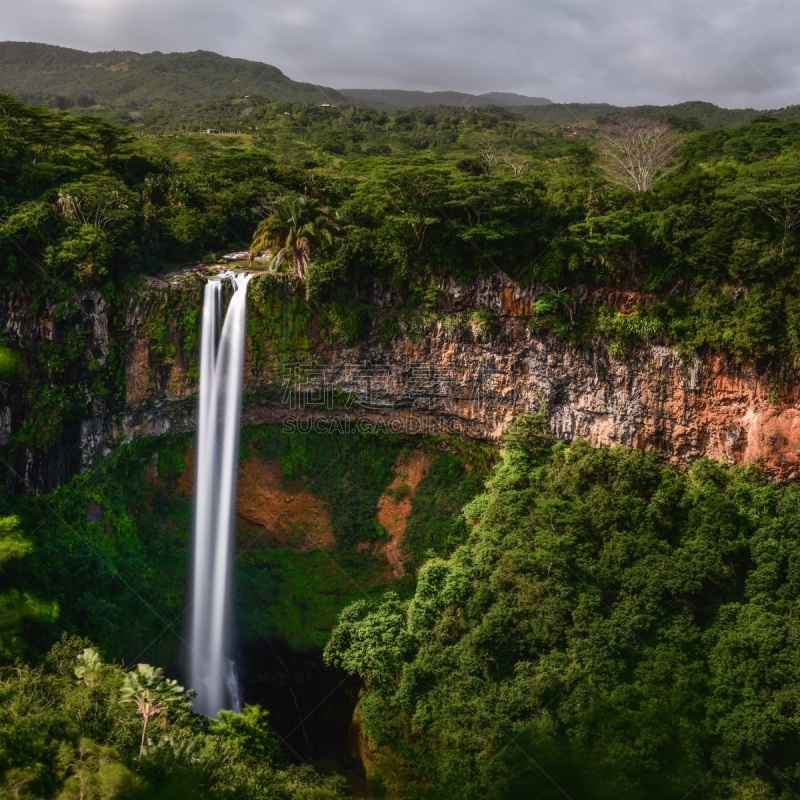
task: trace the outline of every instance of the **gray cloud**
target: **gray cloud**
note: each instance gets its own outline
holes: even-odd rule
[[[680,0],[662,4],[642,4],[637,0],[443,0],[408,0],[366,3],[361,0],[300,0],[292,4],[270,0],[23,0],[0,0],[0,37],[7,39],[39,41],[91,50],[125,49],[166,51],[204,49],[274,64],[292,78],[337,87],[452,89],[470,92],[507,91],[546,96],[556,101],[603,101],[619,104],[668,103],[699,99],[727,106],[777,107],[800,102],[800,61],[794,39],[800,27],[800,4],[795,0]]]

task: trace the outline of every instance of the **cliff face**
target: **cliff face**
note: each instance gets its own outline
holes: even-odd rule
[[[708,354],[686,363],[668,346],[645,345],[622,360],[610,357],[601,341],[587,353],[547,335],[532,333],[528,323],[537,292],[496,276],[472,287],[446,287],[446,313],[417,327],[398,326],[391,337],[353,347],[330,343],[325,324],[313,318],[290,282],[268,277],[253,280],[249,310],[245,423],[278,422],[297,430],[347,430],[370,422],[395,432],[447,432],[494,440],[518,413],[546,409],[554,435],[567,440],[581,435],[597,445],[617,443],[659,451],[675,463],[686,463],[702,455],[743,464],[759,463],[779,480],[800,475],[800,380],[780,385],[753,365],[737,368],[720,355]],[[13,479],[34,491],[44,491],[122,443],[141,436],[193,429],[198,320],[204,276],[191,272],[145,283],[122,298],[107,299],[95,292],[82,293],[66,306],[0,291],[0,312],[7,342],[20,352],[20,366],[0,389],[0,441]],[[398,300],[389,293],[371,298],[378,309],[388,309]],[[622,293],[604,298],[622,310],[633,301],[631,296]]]

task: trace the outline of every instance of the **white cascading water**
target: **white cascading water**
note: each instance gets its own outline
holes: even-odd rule
[[[243,368],[245,343],[246,295],[250,275],[227,273],[222,278],[231,277],[234,291],[219,335],[222,301],[222,280],[210,279],[205,286],[202,316],[193,548],[190,606],[191,614],[189,644],[189,684],[197,693],[193,706],[195,712],[214,717],[220,709],[241,710],[241,700],[233,655],[231,630],[233,625],[232,596],[233,528],[237,478]]]

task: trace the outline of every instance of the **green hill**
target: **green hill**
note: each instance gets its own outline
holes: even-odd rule
[[[389,111],[395,111],[417,107],[437,108],[498,106],[508,108],[528,120],[569,126],[578,123],[606,118],[618,114],[624,114],[669,122],[685,130],[742,125],[757,116],[766,113],[785,118],[797,115],[798,105],[770,112],[753,109],[725,109],[708,102],[691,101],[665,106],[648,105],[621,107],[605,103],[556,103],[544,98],[497,92],[475,95],[452,91],[429,92],[417,91],[365,89],[341,89],[340,92],[359,106]]]
[[[257,95],[274,100],[314,103],[348,104],[347,100],[333,89],[291,80],[275,67],[262,63],[223,56],[203,50],[186,53],[154,53],[142,54],[129,51],[89,52],[37,43],[0,42],[0,93],[17,94],[21,99],[59,108],[99,105],[137,109],[166,104],[186,105],[233,96]]]
[[[356,105],[386,111],[423,107],[441,111],[455,107],[505,106],[528,120],[566,125],[622,113],[670,121],[687,130],[739,125],[764,112],[752,109],[722,109],[710,103],[694,101],[671,106],[638,106],[625,108],[604,103],[554,103],[546,98],[499,92],[476,95],[453,91],[434,92],[367,89],[334,89],[292,80],[272,65],[200,50],[186,53],[139,53],[127,51],[88,52],[45,44],[25,42],[0,42],[0,93],[14,94],[25,102],[61,109],[86,108],[122,123],[141,118],[138,112],[150,109],[162,116],[166,112],[173,124],[185,124],[184,109],[194,108],[190,115],[194,120],[201,105],[250,97],[261,103],[269,101],[346,106]],[[797,105],[770,113],[783,117],[797,115]]]
[[[775,111],[767,111],[752,109],[725,109],[708,102],[696,101],[690,101],[666,106],[647,105],[624,107],[616,106],[604,103],[557,103],[535,106],[515,107],[515,111],[530,120],[568,125],[588,120],[599,120],[619,113],[677,123],[679,127],[692,128],[711,128],[741,125],[759,115],[767,113],[784,118],[796,116],[798,112],[798,105]]]
[[[454,91],[439,91],[433,92],[386,89],[341,89],[340,92],[347,97],[357,101],[359,105],[390,110],[415,107],[434,106],[486,107],[492,105],[508,107],[515,107],[549,105],[552,101],[539,97],[529,97],[517,94],[494,92],[480,95],[476,95]]]

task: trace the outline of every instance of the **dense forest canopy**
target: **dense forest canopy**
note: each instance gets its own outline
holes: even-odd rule
[[[501,460],[482,494],[464,508],[471,535],[449,558],[430,559],[420,570],[414,595],[407,601],[390,592],[378,603],[359,601],[344,611],[327,647],[326,658],[360,675],[367,686],[359,708],[376,767],[392,797],[464,797],[685,798],[695,792],[705,798],[789,798],[800,788],[798,708],[798,609],[800,493],[796,484],[778,488],[758,474],[701,460],[684,472],[659,465],[656,456],[619,448],[593,449],[583,441],[550,447],[536,418],[523,418],[507,434]]]
[[[199,118],[223,134],[180,133],[175,129],[182,111],[164,119],[163,133],[135,133],[92,116],[70,116],[28,106],[6,96],[0,105],[2,140],[0,159],[0,270],[7,281],[50,289],[117,285],[133,274],[162,271],[193,259],[214,258],[229,249],[248,246],[258,225],[281,204],[304,198],[326,211],[308,240],[307,290],[317,301],[340,306],[343,315],[364,315],[353,298],[361,285],[390,284],[437,313],[436,286],[500,271],[543,290],[530,325],[580,343],[600,333],[619,356],[638,340],[656,339],[692,348],[717,347],[740,359],[775,358],[792,367],[800,357],[800,301],[796,269],[800,223],[800,120],[765,114],[739,127],[697,130],[691,119],[646,123],[670,129],[673,145],[667,162],[640,189],[612,178],[607,141],[618,133],[619,119],[570,126],[527,121],[504,109],[411,109],[391,113],[245,100],[223,101],[198,109]],[[642,292],[641,308],[623,317],[594,298],[594,290],[616,286]],[[227,134],[235,121],[247,120],[247,132]]]
[[[178,673],[185,653],[180,627],[188,569],[191,499],[186,488],[191,466],[192,436],[149,438],[117,450],[111,457],[42,496],[0,491],[0,566],[4,587],[0,603],[0,796],[27,798],[220,797],[322,800],[344,796],[344,780],[317,776],[293,747],[291,736],[278,737],[272,715],[255,705],[246,706],[242,715],[222,714],[217,724],[188,713],[186,695],[167,682]],[[239,557],[236,561],[237,612],[242,650],[269,637],[300,653],[313,652],[317,661],[340,611],[351,601],[381,597],[387,581],[383,564],[358,543],[382,544],[387,538],[375,516],[378,498],[392,479],[398,456],[418,443],[384,435],[294,436],[273,425],[242,432],[242,458],[275,464],[287,486],[300,487],[331,520],[332,545],[313,549],[282,546],[269,532],[250,525],[239,531]],[[468,532],[459,510],[482,489],[482,475],[465,471],[465,459],[430,445],[430,470],[418,487],[404,545],[410,563],[420,564],[431,552],[448,554]],[[143,685],[156,706],[165,692],[172,704],[152,717],[144,731],[144,716],[124,689]],[[406,595],[414,583],[411,575],[393,585]],[[240,482],[252,491],[254,479],[243,476]],[[149,664],[162,665],[167,673],[153,673]]]

